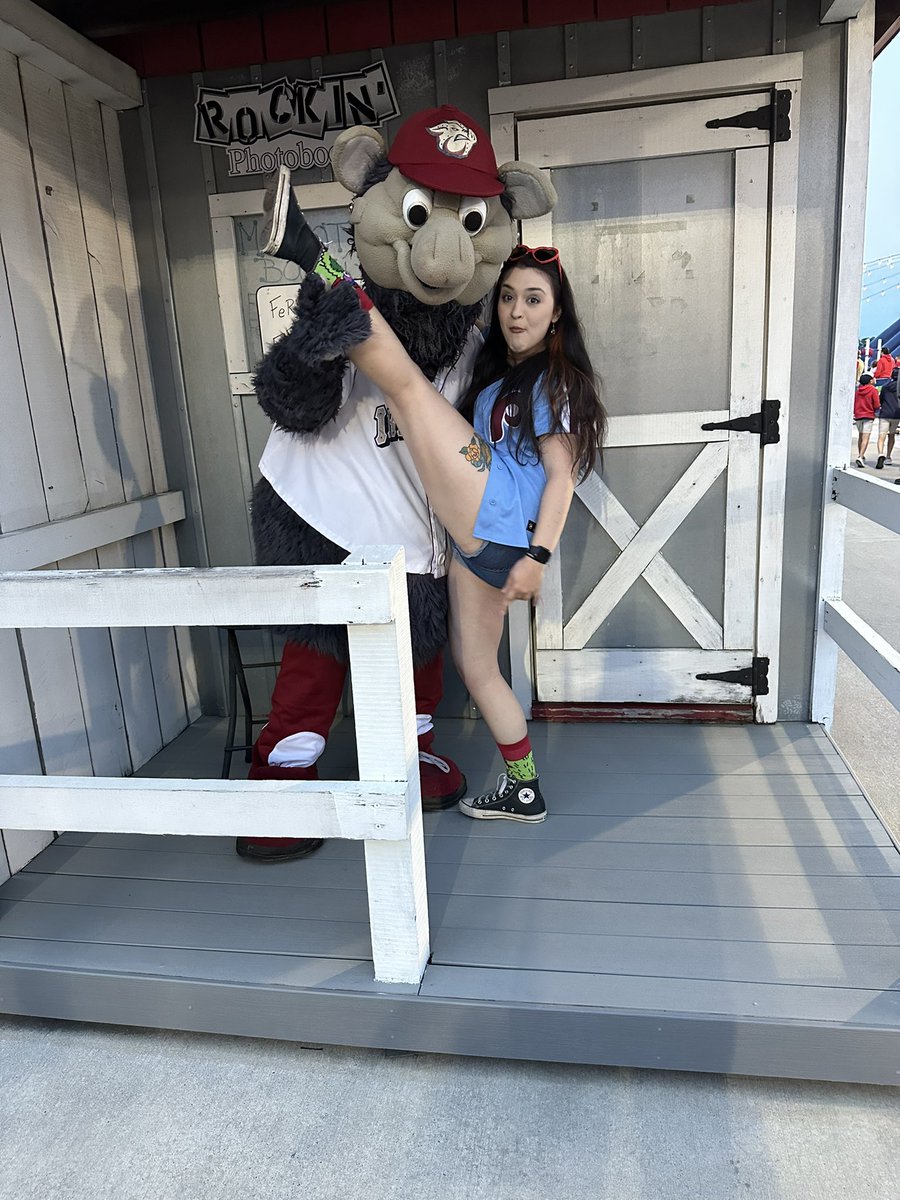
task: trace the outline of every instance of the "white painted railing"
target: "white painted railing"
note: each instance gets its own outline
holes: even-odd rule
[[[334,567],[192,569],[0,573],[0,628],[288,625],[314,623],[347,624],[360,778],[359,782],[85,778],[50,776],[0,776],[0,827],[159,834],[347,838],[364,840],[375,979],[379,981],[418,984],[429,952],[429,939],[415,711],[404,552],[398,547],[372,547]]]
[[[822,571],[823,593],[820,597],[821,611],[820,635],[816,647],[815,683],[813,697],[813,718],[829,726],[833,714],[837,648],[843,650],[892,704],[900,711],[900,651],[892,646],[841,599],[841,579],[839,573]],[[900,534],[900,487],[884,481],[872,479],[845,467],[835,467],[831,473],[831,494],[828,503],[841,506],[879,524],[892,532]],[[831,588],[825,592],[824,581],[830,577]],[[842,568],[842,553],[838,560]]]

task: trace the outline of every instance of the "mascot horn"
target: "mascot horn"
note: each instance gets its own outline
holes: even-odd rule
[[[319,278],[309,274],[301,288],[292,325],[268,350],[254,376],[258,399],[274,426],[260,464],[261,478],[253,494],[252,519],[256,559],[261,566],[340,563],[353,548],[369,544],[402,544],[406,553],[423,809],[454,806],[467,787],[457,764],[434,749],[433,715],[442,694],[442,650],[447,637],[446,544],[382,394],[347,364],[346,350],[368,336],[368,317],[344,289],[328,290]],[[488,137],[468,115],[448,105],[411,116],[398,130],[389,153],[377,130],[356,126],[339,135],[331,152],[335,177],[353,194],[350,221],[364,285],[414,360],[451,404],[465,393],[481,339],[474,322],[515,242],[515,221],[548,213],[556,199],[552,186],[537,168],[518,162],[498,167]],[[340,701],[348,665],[346,631],[342,626],[291,627],[271,703],[271,714],[254,747],[251,779],[313,779]],[[292,192],[284,186],[270,193],[266,253],[290,260],[296,233]],[[239,855],[274,863],[309,854],[322,840],[259,838],[238,839]]]

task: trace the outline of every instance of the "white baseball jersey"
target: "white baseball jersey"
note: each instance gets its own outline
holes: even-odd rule
[[[335,420],[311,434],[296,434],[276,428],[271,432],[260,463],[260,471],[280,497],[306,522],[348,552],[370,545],[399,544],[405,547],[407,571],[416,574],[445,575],[448,563],[446,534],[429,506],[411,456],[391,417],[384,394],[351,365],[344,374],[342,403]],[[438,374],[434,384],[451,404],[457,404],[468,385],[476,355],[482,343],[481,333],[472,329],[459,360],[450,370]]]

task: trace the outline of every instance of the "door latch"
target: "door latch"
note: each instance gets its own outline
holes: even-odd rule
[[[702,431],[725,430],[748,432],[759,435],[761,446],[780,442],[779,416],[780,410],[780,400],[764,400],[761,410],[752,414],[722,422],[709,422],[701,425]]]
[[[769,130],[772,142],[783,142],[791,139],[790,117],[792,94],[789,89],[776,89],[771,102],[756,109],[725,118],[715,119],[706,122],[706,127],[711,129],[726,128],[740,128]]]

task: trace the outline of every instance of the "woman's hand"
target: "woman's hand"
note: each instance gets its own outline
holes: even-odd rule
[[[512,567],[507,578],[502,594],[507,601],[536,599],[539,595],[543,576],[543,564],[524,554]]]

